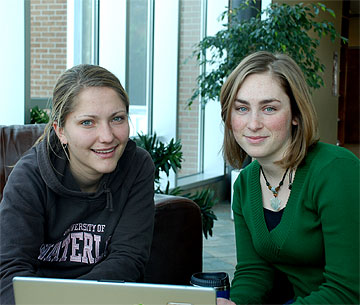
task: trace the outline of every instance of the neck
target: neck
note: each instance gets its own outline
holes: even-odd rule
[[[288,198],[290,194],[292,183],[290,176],[292,175],[292,171],[288,169],[284,169],[278,166],[276,167],[267,167],[268,172],[266,174],[262,165],[260,168],[260,183],[262,191],[263,202],[263,206],[268,209],[275,211],[278,211],[286,206]],[[270,173],[269,169],[277,175],[270,177]],[[287,187],[284,186],[287,185]]]
[[[103,175],[98,175],[94,176],[90,175],[91,176],[86,176],[82,173],[79,173],[76,169],[71,167],[71,162],[70,164],[70,169],[72,174],[75,179],[81,190],[81,191],[91,193],[96,192],[99,186],[100,180],[102,176]]]
[[[262,172],[260,176],[262,176],[265,183],[266,183],[266,178],[269,183],[272,186],[276,187],[282,180],[284,185],[285,184],[291,189],[294,178],[296,172],[296,168],[292,168],[290,167],[286,169],[279,166],[273,167],[267,167],[265,170],[263,165],[261,165],[261,172]],[[261,177],[260,178],[261,181]]]
[[[272,162],[263,164],[259,162],[267,178],[273,180],[278,180],[280,181],[283,176],[285,171],[286,171],[286,168],[284,168],[277,164],[275,164]]]

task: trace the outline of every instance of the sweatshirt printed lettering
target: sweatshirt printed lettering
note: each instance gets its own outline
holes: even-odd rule
[[[88,264],[95,264],[104,258],[111,235],[105,243],[104,250],[100,253],[100,247],[102,239],[102,235],[92,233],[104,233],[106,225],[102,224],[93,224],[77,223],[70,226],[63,235],[66,237],[54,244],[42,244],[40,247],[40,252],[38,259],[45,262],[72,262]],[[76,231],[83,231],[81,232],[74,232]]]

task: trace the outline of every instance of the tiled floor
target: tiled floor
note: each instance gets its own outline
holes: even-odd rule
[[[214,212],[218,219],[214,225],[213,232],[213,236],[203,240],[203,272],[227,272],[231,281],[234,273],[236,262],[235,240],[234,233],[234,223],[231,218],[230,207],[230,202],[223,202],[218,204],[213,208]]]

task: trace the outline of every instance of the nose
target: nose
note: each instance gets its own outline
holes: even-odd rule
[[[256,131],[262,128],[263,128],[263,124],[262,119],[260,114],[256,112],[254,112],[249,116],[249,120],[247,125],[248,129],[252,131]]]
[[[98,138],[101,143],[110,143],[113,141],[114,137],[112,128],[110,124],[106,123],[102,124],[101,124],[98,129]]]

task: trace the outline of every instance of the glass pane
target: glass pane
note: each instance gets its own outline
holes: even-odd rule
[[[73,31],[73,36],[69,36],[69,40],[73,40],[73,50],[69,50],[73,53],[73,62],[68,64],[71,66],[85,63],[90,64],[97,64],[97,54],[94,53],[97,52],[96,42],[97,43],[96,36],[97,38],[97,25],[95,21],[98,18],[95,16],[96,8],[96,0],[84,0],[80,1],[74,0],[68,0],[68,4],[73,11],[73,29],[69,24],[69,31]]]
[[[147,90],[148,64],[147,54],[148,48],[148,0],[132,0],[127,2],[127,10],[128,14],[127,19],[128,34],[127,41],[127,78],[126,85],[130,100],[130,105],[131,135],[135,135],[139,132],[147,133],[148,119]]]
[[[93,27],[94,29],[93,20],[93,2],[95,1],[89,0],[78,1],[82,4],[81,11],[81,39],[79,40],[82,43],[81,48],[81,63],[89,63],[94,64],[93,60],[94,56],[93,52],[95,48],[93,47],[94,42],[94,38]],[[78,18],[75,14],[75,19]]]
[[[147,14],[147,0],[133,0],[128,2],[128,54],[128,89],[132,105],[146,105],[146,83],[147,61]]]

